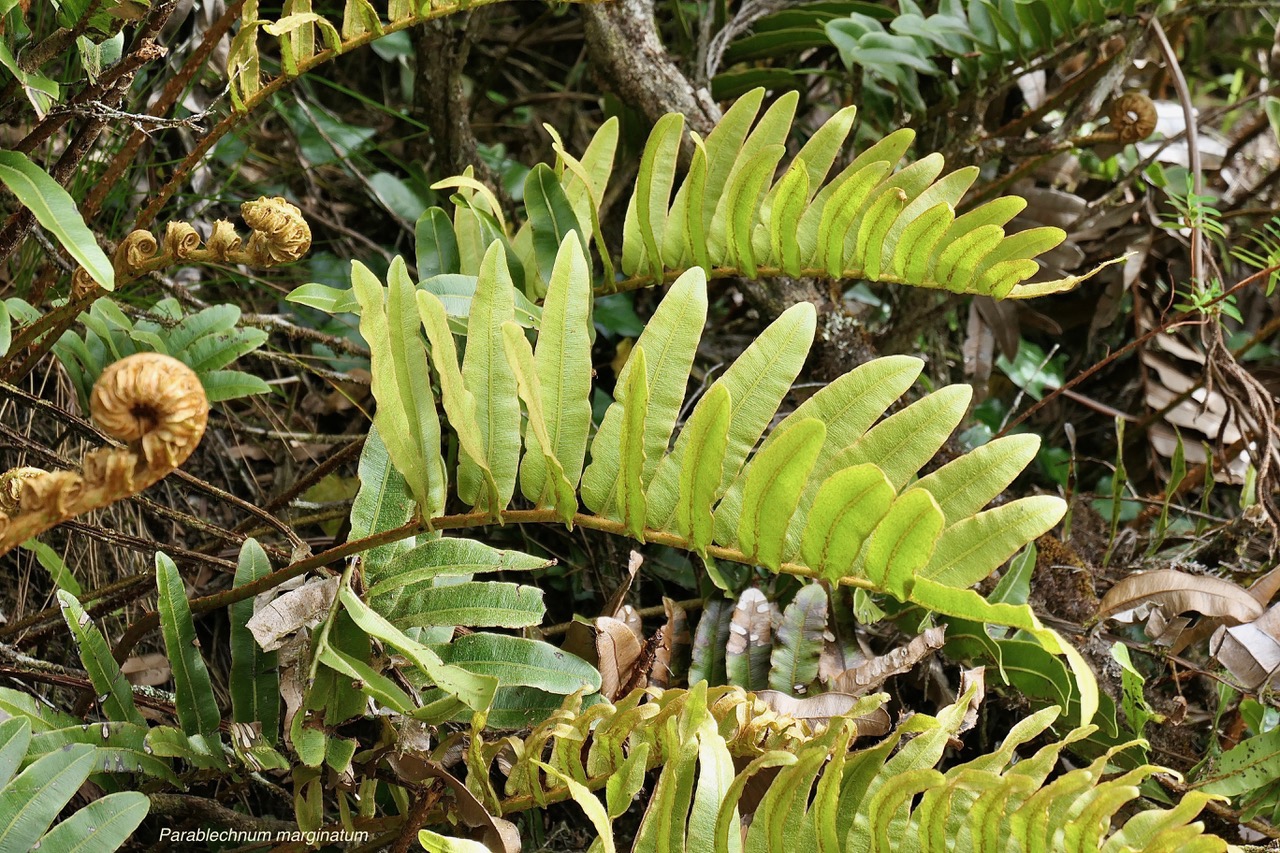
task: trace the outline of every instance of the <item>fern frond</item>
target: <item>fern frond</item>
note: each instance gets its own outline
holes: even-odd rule
[[[692,133],[694,156],[682,180],[677,177],[677,157],[684,128],[683,116],[667,114],[651,130],[625,210],[621,256],[615,260],[601,240],[599,209],[608,189],[618,132],[616,123],[604,124],[579,161],[567,152],[553,131],[556,167],[537,166],[526,185],[527,218],[511,240],[498,208],[476,202],[481,187],[467,175],[438,183],[437,187],[455,187],[452,236],[440,235],[450,216],[437,207],[422,215],[418,253],[420,270],[477,275],[484,248],[496,240],[507,245],[513,280],[532,298],[542,298],[550,278],[548,256],[574,223],[583,249],[593,240],[606,272],[596,289],[602,294],[671,282],[696,266],[710,278],[795,276],[897,283],[1000,298],[1025,298],[1069,290],[1101,269],[1055,281],[1028,282],[1040,270],[1035,258],[1061,243],[1066,233],[1052,227],[1007,234],[1005,226],[1027,203],[1015,196],[1000,198],[957,216],[979,171],[969,166],[943,175],[943,158],[935,153],[897,169],[915,137],[910,129],[896,131],[874,143],[834,176],[830,171],[853,126],[854,107],[843,108],[829,119],[789,162],[784,153],[796,104],[796,92],[784,94],[761,114],[765,91],[757,88],[738,99],[704,141]],[[615,266],[626,277],[615,281]]]
[[[785,312],[716,380],[671,441],[707,304],[705,275],[694,267],[672,287],[637,344],[590,448],[590,464],[582,474],[590,421],[589,274],[580,241],[571,233],[560,244],[535,352],[520,325],[492,314],[470,318],[467,352],[487,353],[488,371],[461,373],[440,304],[421,294],[432,359],[464,460],[478,472],[477,487],[458,494],[476,510],[476,520],[563,520],[725,559],[878,591],[950,616],[1023,628],[1054,654],[1066,655],[1076,678],[1082,719],[1089,720],[1097,706],[1096,685],[1083,660],[1024,605],[988,602],[967,587],[987,576],[1022,545],[1049,529],[1065,511],[1057,497],[1031,498],[979,513],[1034,454],[1034,444],[1022,439],[1007,440],[956,461],[915,484],[917,473],[940,448],[966,411],[971,391],[962,385],[942,389],[877,422],[920,372],[920,361],[904,356],[873,361],[830,384],[763,436],[807,356],[815,328],[814,306],[800,303]],[[411,472],[430,471],[444,457],[421,429],[415,438],[406,399],[431,408],[421,418],[428,427],[437,418],[419,332],[391,312],[408,301],[402,263],[396,262],[385,310],[378,297],[382,291],[359,266],[353,274],[373,354],[378,415],[400,432],[386,450],[413,487]],[[508,507],[511,468],[520,436],[512,417],[521,401],[526,411],[520,477],[522,493],[540,509],[522,512]],[[476,288],[479,301],[511,286],[498,248],[490,250]],[[469,413],[468,394],[485,397],[488,412],[508,412],[483,442],[477,417]],[[494,465],[508,472],[499,492],[478,464],[504,446]],[[511,624],[527,624],[533,610],[511,599]],[[471,390],[472,377],[511,375],[516,384],[493,383]],[[423,509],[437,515],[440,505],[433,492]],[[578,488],[592,514],[579,512]],[[434,588],[424,596],[463,595]],[[713,579],[724,584],[709,559]]]
[[[614,845],[612,824],[639,790],[646,767],[661,771],[635,837],[634,850],[782,851],[793,850],[933,853],[949,850],[1163,851],[1185,843],[1193,850],[1226,851],[1226,843],[1190,821],[1214,796],[1192,791],[1173,809],[1144,811],[1124,821],[1118,810],[1139,795],[1138,784],[1165,769],[1146,764],[1117,775],[1108,773],[1109,762],[1130,743],[1109,751],[1087,765],[1050,779],[1062,749],[1090,735],[1092,727],[1078,728],[1026,755],[1027,745],[1048,732],[1061,713],[1055,706],[1019,721],[996,749],[943,771],[936,769],[948,746],[965,728],[965,717],[978,698],[977,683],[935,716],[914,714],[881,741],[850,752],[852,742],[871,728],[868,722],[888,696],[875,694],[817,728],[769,709],[759,698],[738,688],[710,688],[701,683],[692,689],[634,693],[616,703],[582,709],[576,696],[523,739],[505,738],[504,751],[513,756],[502,792],[491,786],[497,750],[483,745],[483,732],[473,731],[485,760],[469,770],[503,815],[572,798],[587,812],[606,850]],[[740,797],[753,776],[770,767],[777,773],[761,801],[751,808]],[[744,834],[739,827],[748,816],[751,824]],[[606,790],[604,804],[592,792]]]

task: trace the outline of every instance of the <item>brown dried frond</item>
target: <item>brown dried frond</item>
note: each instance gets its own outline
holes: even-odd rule
[[[11,515],[0,506],[0,556],[24,541],[72,517],[105,506],[147,488],[181,465],[192,454],[206,428],[209,404],[196,373],[175,358],[155,353],[138,353],[107,366],[92,390],[90,406],[94,420],[106,431],[126,443],[127,447],[96,450],[85,456],[82,474],[66,471],[44,472],[33,469],[17,469],[0,477],[0,493],[9,493],[17,482]]]

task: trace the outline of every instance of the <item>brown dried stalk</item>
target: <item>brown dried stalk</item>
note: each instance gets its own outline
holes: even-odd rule
[[[98,449],[86,455],[82,473],[19,468],[0,476],[0,555],[44,531],[78,515],[102,507],[146,489],[180,466],[192,453],[205,431],[209,405],[197,374],[175,358],[155,353],[138,353],[109,365],[95,384],[90,399],[91,415],[102,429],[126,443],[126,447]]]

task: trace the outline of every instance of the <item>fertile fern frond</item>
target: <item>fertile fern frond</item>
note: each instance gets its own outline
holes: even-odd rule
[[[1027,435],[1002,438],[917,480],[917,472],[932,458],[965,414],[971,391],[962,385],[944,388],[881,420],[887,408],[909,388],[923,367],[919,359],[899,355],[872,361],[829,384],[764,435],[807,356],[815,331],[815,308],[796,304],[770,325],[700,398],[682,429],[675,429],[707,307],[706,274],[695,266],[674,283],[636,344],[616,383],[616,398],[591,440],[590,285],[582,242],[571,232],[559,245],[535,347],[516,321],[503,243],[491,243],[481,263],[466,334],[467,358],[461,367],[435,298],[415,292],[401,261],[393,263],[387,290],[358,262],[353,274],[363,330],[373,353],[374,423],[428,525],[465,526],[495,520],[579,524],[698,552],[711,565],[724,559],[881,592],[943,614],[1024,629],[1055,654],[1066,655],[1077,676],[1082,720],[1089,720],[1097,704],[1096,684],[1077,651],[1041,625],[1028,606],[988,602],[971,589],[1029,541],[1056,524],[1066,508],[1057,497],[1034,496],[982,511],[1035,456],[1039,439]],[[446,470],[421,318],[451,424],[460,437],[457,472]],[[443,514],[447,479],[457,479],[459,498],[475,508],[474,518],[436,519]],[[532,511],[508,508],[517,481]]]
[[[661,770],[630,849],[636,853],[663,850],[732,852],[810,850],[826,853],[931,853],[951,850],[990,851],[1224,851],[1227,844],[1191,821],[1214,796],[1192,791],[1173,809],[1144,811],[1122,822],[1116,815],[1139,794],[1140,783],[1165,769],[1148,764],[1115,776],[1107,768],[1117,749],[1087,765],[1050,778],[1062,749],[1090,735],[1092,727],[1080,728],[1031,752],[1026,745],[1049,732],[1060,711],[1052,707],[1018,722],[996,749],[944,772],[934,769],[980,699],[979,678],[957,701],[934,716],[913,714],[883,740],[851,752],[856,738],[867,735],[886,695],[868,696],[843,715],[816,726],[774,712],[756,697],[737,688],[670,690],[647,697],[637,692],[613,705],[599,704],[580,711],[575,697],[524,738],[485,743],[482,732],[472,731],[470,779],[505,814],[571,798],[581,805],[599,834],[599,849],[617,849],[612,822],[629,809],[648,768]],[[753,777],[769,769],[776,774],[759,804],[750,807],[741,796]],[[501,753],[511,758],[504,791],[493,788],[491,767]],[[445,849],[436,833],[423,833],[427,849]],[[605,789],[604,803],[593,791]]]
[[[545,294],[558,245],[574,231],[584,250],[592,237],[604,265],[601,293],[669,282],[691,267],[701,267],[709,277],[745,276],[751,279],[781,275],[890,282],[1003,298],[1025,298],[1069,289],[1089,275],[1027,284],[1040,267],[1034,258],[1062,242],[1066,233],[1051,226],[1006,234],[1005,227],[1026,205],[1020,197],[1007,196],[957,215],[979,169],[970,166],[943,175],[943,158],[936,153],[897,170],[915,135],[900,129],[868,148],[834,175],[832,169],[851,132],[855,109],[849,106],[833,115],[788,163],[784,159],[798,95],[787,92],[760,114],[765,92],[759,88],[739,98],[705,140],[692,133],[693,159],[682,180],[676,181],[684,117],[671,113],[657,122],[648,138],[626,211],[621,259],[614,259],[600,237],[599,210],[611,177],[618,132],[616,121],[605,122],[579,161],[556,139],[557,163],[535,167],[525,182],[527,221],[510,237],[495,198],[468,176],[440,182],[436,188],[455,188],[453,217],[440,208],[429,210],[418,224],[418,257],[421,274],[476,276],[488,243],[503,242],[513,280],[533,299]],[[627,278],[616,281],[615,267]]]

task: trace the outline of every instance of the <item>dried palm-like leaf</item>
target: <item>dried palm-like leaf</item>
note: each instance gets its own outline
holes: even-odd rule
[[[1192,611],[1229,621],[1233,624],[1249,623],[1263,614],[1262,606],[1241,587],[1224,580],[1170,569],[1142,573],[1129,576],[1118,583],[1104,596],[1097,616],[1098,620],[1111,618],[1126,621],[1147,617],[1146,607],[1158,605],[1171,615]]]

